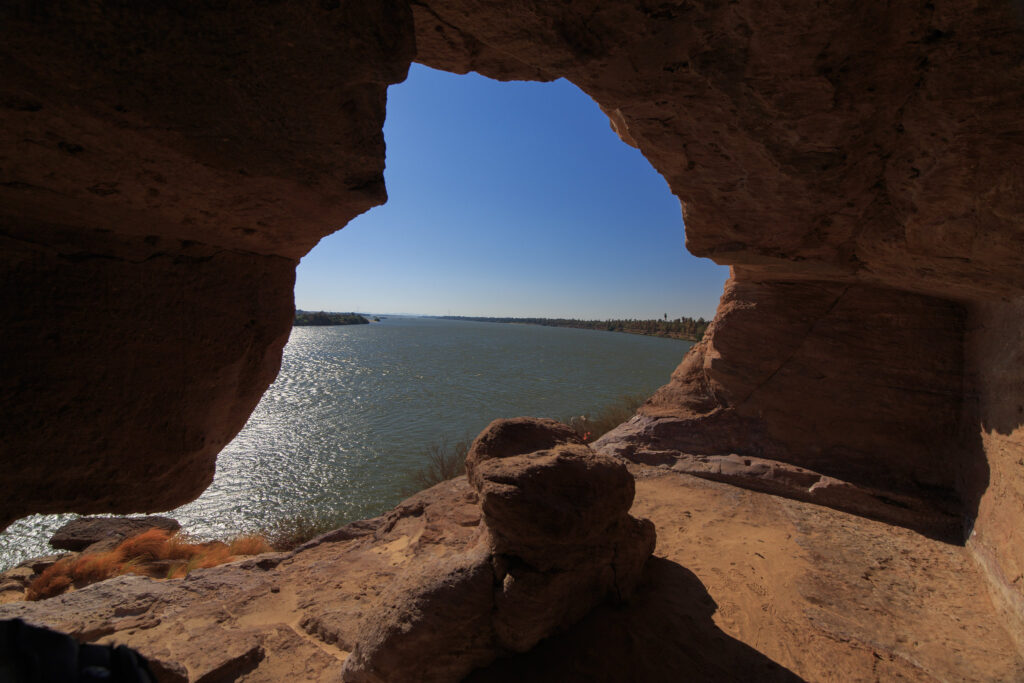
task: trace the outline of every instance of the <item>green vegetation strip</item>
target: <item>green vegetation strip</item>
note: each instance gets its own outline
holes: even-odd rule
[[[294,323],[295,326],[317,326],[340,325],[369,324],[370,321],[365,317],[357,313],[315,312],[297,310]]]
[[[467,316],[438,316],[444,319],[483,322],[526,324],[621,332],[671,338],[698,342],[703,336],[710,322],[702,318],[697,319],[682,317],[669,320],[666,315],[661,319],[640,320],[632,319],[587,320],[556,318],[479,317]]]

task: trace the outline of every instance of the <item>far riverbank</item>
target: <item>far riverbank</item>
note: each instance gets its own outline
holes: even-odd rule
[[[436,316],[441,319],[479,322],[525,324],[545,326],[620,332],[650,336],[676,339],[694,342],[701,340],[710,322],[702,318],[696,319],[683,317],[670,320],[666,318],[644,320],[628,319],[586,320],[555,318],[474,317],[470,316]]]

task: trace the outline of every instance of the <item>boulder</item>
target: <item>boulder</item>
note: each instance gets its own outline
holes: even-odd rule
[[[587,551],[607,535],[609,529],[627,514],[634,496],[634,479],[621,463],[609,457],[598,455],[582,442],[571,429],[554,421],[520,418],[494,421],[475,441],[467,457],[467,470],[471,483],[480,494],[484,520],[490,530],[493,549],[496,553],[522,558],[539,570],[575,566],[577,559],[571,551]]]
[[[175,531],[180,530],[180,523],[171,518],[159,516],[146,516],[142,517],[110,517],[80,518],[69,522],[59,528],[48,541],[53,548],[75,551],[81,551],[98,543],[116,545],[125,539],[139,534],[153,528]]]
[[[656,542],[653,523],[628,516],[634,495],[634,479],[619,461],[594,453],[567,427],[551,420],[519,418],[493,421],[474,441],[466,461],[469,480],[479,497],[483,518],[474,541],[465,551],[411,568],[400,576],[380,598],[356,634],[354,649],[343,667],[343,681],[363,683],[404,680],[456,682],[475,669],[507,654],[527,651],[544,638],[575,623],[601,602],[629,597]]]
[[[475,481],[474,473],[478,464],[493,459],[499,459],[549,449],[561,444],[582,444],[583,442],[569,426],[550,419],[521,417],[494,421],[476,437],[466,461],[466,470],[471,482]]]

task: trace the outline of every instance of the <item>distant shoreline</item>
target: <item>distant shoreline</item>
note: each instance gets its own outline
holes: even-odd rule
[[[322,311],[316,312],[297,310],[293,326],[325,326],[346,325],[369,324],[370,321],[362,315],[354,313],[348,313],[326,312]]]
[[[637,320],[633,319],[603,320],[581,320],[571,319],[456,316],[435,316],[441,319],[481,322],[534,325],[619,332],[675,339],[694,342],[700,341],[709,323],[702,318],[696,319],[689,318]]]

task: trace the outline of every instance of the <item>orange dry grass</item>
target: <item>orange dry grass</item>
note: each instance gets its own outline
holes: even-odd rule
[[[121,564],[119,574],[131,574],[143,576],[148,576],[152,578],[159,578],[158,576],[154,576],[153,573],[152,566],[134,559],[130,559]]]
[[[188,560],[202,552],[202,544],[192,544],[179,535],[175,534],[168,541],[165,547],[165,559]]]
[[[159,529],[151,529],[147,531],[123,541],[118,548],[126,558],[134,558],[142,561],[155,560],[187,560],[205,552],[207,544],[192,544],[178,533]]]
[[[217,542],[208,544],[199,554],[193,556],[194,568],[207,568],[216,566],[230,561],[234,559],[231,554],[227,545]]]
[[[252,555],[270,551],[270,546],[264,537],[256,535],[238,537],[230,545],[217,541],[202,543],[190,543],[176,533],[158,529],[151,529],[119,543],[116,549],[108,552],[83,554],[75,558],[64,558],[47,569],[29,585],[26,596],[27,600],[37,600],[58,595],[73,585],[79,587],[115,576],[128,573],[148,575],[146,563],[158,560],[177,560],[181,562],[168,571],[168,578],[181,578],[188,575],[193,569],[213,567],[231,561],[240,555]]]
[[[79,556],[70,568],[70,575],[76,584],[85,584],[94,583],[122,573],[122,564],[125,558],[120,550],[116,550],[100,553],[91,553]]]
[[[168,572],[167,579],[186,578],[192,570],[217,566],[236,559],[226,544],[217,541],[191,546],[197,552],[185,561],[179,562]]]
[[[152,560],[167,559],[167,546],[173,534],[166,530],[153,528],[125,540],[117,548],[125,557]]]
[[[56,562],[45,570],[29,584],[26,594],[26,599],[31,601],[38,600],[58,595],[68,588],[72,582],[70,571],[73,561],[70,557]]]
[[[238,537],[231,542],[229,549],[231,555],[255,555],[272,551],[268,542],[263,536],[257,535],[244,535]]]
[[[26,600],[38,600],[61,594],[72,585],[85,585],[99,581],[124,573],[123,554],[118,550],[101,553],[91,553],[71,558],[64,558],[45,570],[29,584],[26,594]]]

